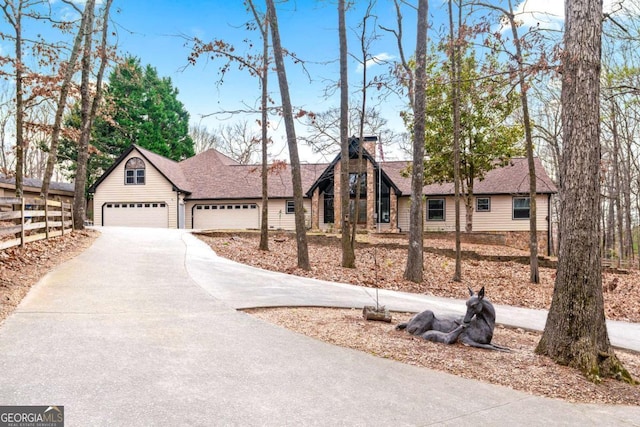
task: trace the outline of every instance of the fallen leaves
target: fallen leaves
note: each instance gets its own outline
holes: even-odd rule
[[[279,241],[270,238],[270,252],[258,251],[258,234],[244,233],[230,235],[220,234],[200,235],[219,255],[242,263],[269,270],[325,280],[400,291],[460,299],[467,298],[467,287],[477,290],[485,286],[489,298],[493,303],[539,309],[549,309],[552,299],[556,269],[540,267],[541,283],[533,285],[529,281],[529,265],[512,260],[529,259],[526,252],[504,246],[470,244],[462,243],[463,252],[468,256],[462,262],[462,282],[452,282],[456,261],[445,254],[451,253],[452,242],[444,239],[425,239],[424,278],[421,283],[413,283],[403,278],[406,261],[406,241],[399,238],[382,238],[371,235],[358,236],[363,240],[356,248],[356,269],[341,268],[341,254],[340,239],[333,237],[309,235],[310,272],[296,267],[297,256],[295,238],[278,237]],[[614,320],[640,322],[640,272],[636,270],[618,272],[606,271],[603,275],[603,281],[606,318]]]
[[[412,314],[404,313],[393,313],[393,323],[367,322],[362,317],[361,310],[350,309],[296,308],[245,309],[249,313],[266,321],[332,344],[365,352],[377,356],[413,365],[442,371],[467,378],[504,386],[536,395],[563,399],[574,402],[640,405],[640,387],[609,379],[600,384],[591,383],[576,370],[556,364],[548,358],[535,354],[534,350],[540,334],[520,329],[515,330],[498,326],[495,330],[493,342],[511,348],[513,353],[495,352],[468,347],[458,344],[449,346],[430,342],[395,329],[395,324],[408,320]],[[640,373],[640,355],[619,350],[615,353],[629,371],[636,374]]]

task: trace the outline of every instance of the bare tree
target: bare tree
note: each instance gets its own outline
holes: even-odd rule
[[[349,166],[350,162],[349,147],[349,99],[348,66],[347,62],[348,50],[346,32],[346,7],[345,0],[339,0],[338,5],[339,36],[340,56],[340,119],[339,123],[340,135],[341,158],[340,167],[340,185],[341,217],[337,219],[341,229],[342,257],[342,266],[348,268],[355,268],[355,255],[354,246],[351,242],[349,222],[345,220],[349,217],[350,190],[349,185]]]
[[[269,22],[266,16],[262,17],[258,13],[252,0],[248,0],[249,6],[253,14],[255,22],[260,31],[263,44],[262,61],[261,73],[259,73],[261,89],[261,119],[260,123],[261,127],[261,170],[262,184],[261,188],[262,198],[261,221],[261,232],[259,245],[259,249],[265,251],[269,251],[268,238],[268,166],[268,146],[269,142],[268,129],[268,103],[269,99],[268,88],[268,79],[270,59],[269,58]]]
[[[411,190],[410,223],[408,253],[407,262],[404,274],[405,278],[414,282],[421,282],[423,278],[423,254],[424,250],[423,235],[423,205],[422,194],[424,183],[424,166],[425,139],[426,79],[427,49],[428,7],[428,0],[419,0],[418,5],[415,81],[414,96],[412,103],[414,119],[413,124],[413,150]]]
[[[71,87],[72,81],[84,34],[87,29],[88,14],[94,12],[88,10],[86,2],[85,8],[81,15],[82,15],[70,54],[69,59],[66,63],[60,63],[60,69],[62,70],[63,80],[61,84],[50,141],[48,149],[49,153],[44,174],[41,190],[41,196],[46,199],[49,193],[50,185],[57,159],[57,154],[62,125],[63,115],[66,109],[68,95]],[[67,3],[74,7],[74,3]]]
[[[113,0],[106,0],[104,6],[101,22],[102,27],[101,36],[101,41],[98,51],[99,63],[95,86],[95,92],[92,96],[89,78],[93,67],[92,52],[95,6],[95,0],[87,0],[86,7],[90,10],[86,23],[85,39],[83,47],[82,60],[81,97],[81,132],[78,144],[78,151],[75,181],[75,191],[73,208],[74,212],[74,228],[79,229],[84,229],[84,222],[86,218],[86,183],[89,143],[92,127],[102,96],[102,81],[107,63],[108,27],[110,8]]]
[[[300,165],[293,113],[285,67],[277,17],[275,6],[273,0],[266,0],[267,8],[267,15],[271,31],[273,46],[273,50],[282,102],[282,109],[290,158],[290,163],[294,196],[294,208],[298,262],[298,267],[306,270],[310,270],[304,211]]]
[[[24,159],[25,142],[24,133],[25,91],[25,67],[23,59],[23,19],[28,12],[29,8],[41,3],[41,0],[6,0],[0,6],[7,21],[13,30],[14,50],[15,57],[13,59],[15,83],[15,116],[16,150],[15,175],[16,197],[22,197],[23,193]]]
[[[218,149],[232,158],[242,164],[249,164],[254,163],[256,156],[260,149],[260,136],[251,128],[251,124],[245,120],[221,126],[218,130],[217,135],[218,145]]]
[[[460,106],[460,73],[459,68],[461,60],[460,47],[462,40],[460,40],[460,33],[462,8],[461,4],[458,4],[458,36],[455,35],[454,26],[453,10],[452,5],[453,1],[449,0],[448,5],[450,34],[449,35],[449,47],[448,51],[450,66],[450,75],[452,96],[453,118],[454,183],[455,211],[455,267],[453,280],[457,282],[462,280],[461,240],[460,207],[460,192],[461,180],[460,163],[461,165],[460,152],[461,115]]]
[[[562,58],[562,92],[563,158],[562,169],[560,233],[558,265],[553,297],[545,328],[536,352],[550,357],[558,363],[578,368],[592,381],[597,382],[606,377],[622,378],[632,383],[632,378],[617,359],[611,347],[605,322],[600,251],[599,247],[600,231],[600,89],[601,43],[603,13],[601,0],[576,0],[565,3],[565,17],[564,51]]]
[[[189,135],[193,141],[194,145],[194,150],[196,154],[201,153],[210,149],[217,149],[219,146],[219,142],[218,138],[216,134],[209,131],[205,125],[197,124],[191,124],[189,130]]]

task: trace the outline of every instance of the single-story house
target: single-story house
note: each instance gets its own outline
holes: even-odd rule
[[[49,198],[65,202],[66,203],[73,203],[75,191],[73,183],[55,182],[52,181],[50,185]],[[40,194],[42,186],[42,180],[34,178],[23,178],[23,195],[26,197],[40,197]],[[0,173],[0,197],[15,197],[15,192],[16,190],[14,177],[8,177]]]
[[[132,144],[93,185],[89,190],[93,195],[94,225],[139,226],[202,229],[259,229],[261,210],[261,167],[257,165],[241,165],[213,148],[181,162],[174,161]],[[361,228],[391,232],[408,230],[411,181],[403,172],[409,164],[405,161],[378,161],[374,158],[376,137],[366,137],[363,147],[363,164],[358,163],[358,138],[351,138],[349,163],[350,177],[351,219],[353,215],[358,174],[361,182],[358,223]],[[473,217],[473,230],[479,232],[529,232],[528,166],[526,158],[514,158],[507,166],[493,170],[475,184],[475,211]],[[341,228],[340,177],[340,164],[342,160],[340,154],[329,164],[300,164],[307,226],[312,229],[326,230]],[[289,165],[271,168],[268,177],[268,222],[271,229],[295,229],[293,194]],[[454,217],[453,184],[424,186],[425,231],[452,231],[455,226]],[[538,230],[544,238],[550,230],[550,198],[557,190],[538,159],[536,158]],[[464,225],[464,207],[460,217]]]

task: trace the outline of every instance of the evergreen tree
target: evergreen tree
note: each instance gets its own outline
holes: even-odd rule
[[[108,87],[105,93],[105,110],[101,120],[94,126],[94,140],[98,149],[109,148],[110,154],[117,155],[133,143],[174,160],[179,161],[194,155],[193,141],[189,135],[189,115],[181,102],[177,99],[178,91],[167,77],[160,78],[155,68],[149,65],[143,68],[137,58],[127,57],[123,63],[116,67],[110,76]]]
[[[136,144],[151,151],[177,161],[185,159],[194,155],[194,145],[189,133],[189,114],[177,98],[178,90],[174,88],[169,78],[160,78],[155,68],[149,65],[143,68],[138,58],[128,57],[112,71],[104,95],[104,101],[93,126],[87,179],[88,183],[94,182],[110,164],[132,144]],[[62,143],[59,155],[60,162],[73,176],[75,169],[74,163],[77,156],[76,142],[68,139]],[[74,108],[66,120],[67,127],[79,127],[79,108]]]

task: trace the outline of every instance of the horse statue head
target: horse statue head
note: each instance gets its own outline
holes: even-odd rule
[[[470,296],[466,303],[467,309],[466,313],[463,319],[463,324],[469,324],[476,315],[479,315],[485,311],[485,303],[484,299],[485,291],[484,285],[476,296],[474,292],[470,287],[468,288]],[[488,301],[485,302],[491,305]],[[493,309],[492,305],[490,309]],[[495,319],[495,313],[494,316]]]

